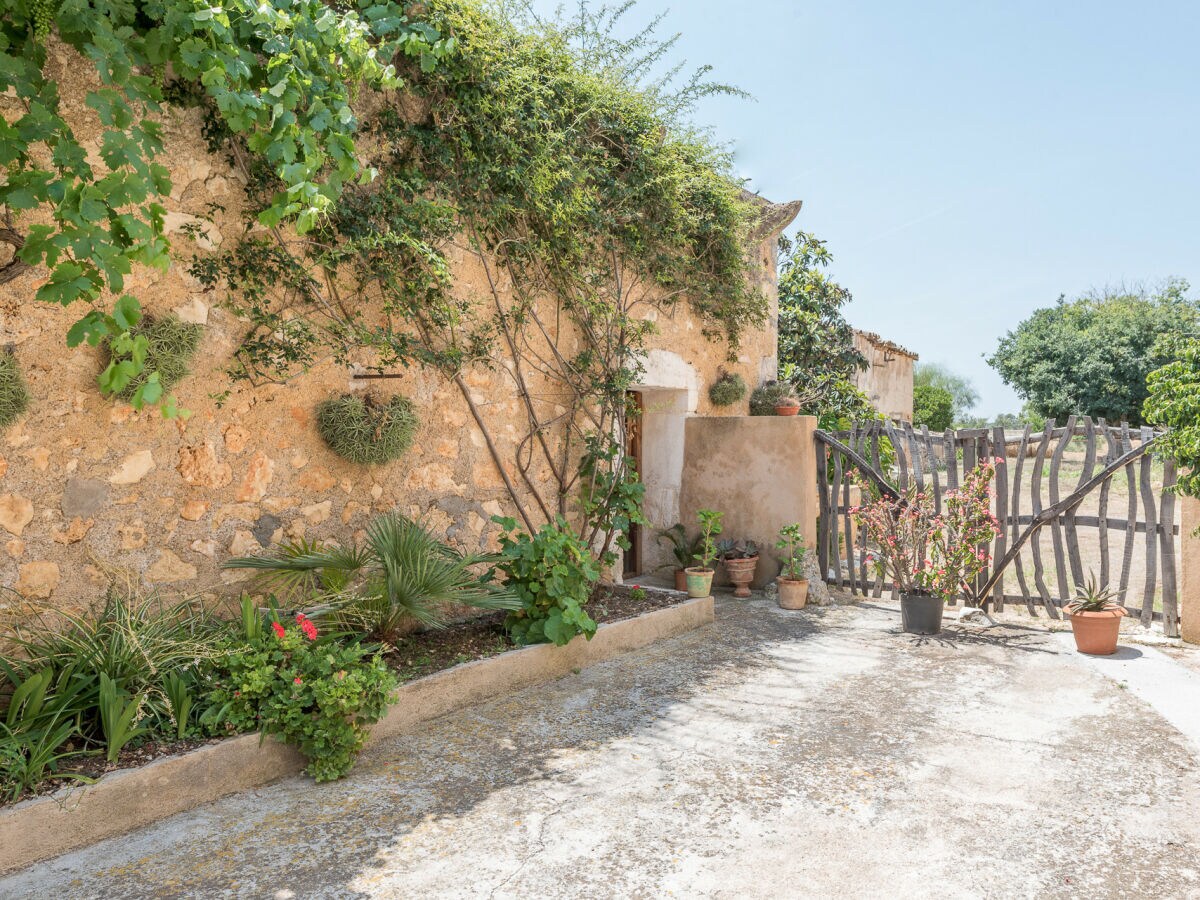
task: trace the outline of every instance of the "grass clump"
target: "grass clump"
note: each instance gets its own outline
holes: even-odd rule
[[[745,397],[747,392],[747,385],[741,376],[735,373],[722,373],[720,377],[710,386],[708,394],[711,402],[718,407],[730,406],[737,403]]]
[[[19,370],[16,359],[12,353],[0,349],[0,429],[6,428],[28,409],[31,397]]]
[[[146,353],[141,372],[129,381],[117,394],[123,399],[130,401],[152,373],[156,373],[163,393],[167,393],[189,373],[189,364],[199,347],[203,332],[202,326],[182,321],[175,316],[147,317],[129,332],[134,339],[141,337],[146,339]],[[110,344],[109,353],[114,353]]]
[[[316,413],[318,430],[329,447],[342,458],[358,464],[380,464],[400,458],[411,446],[418,422],[411,400],[398,394],[383,402],[371,395],[361,396],[349,394],[327,400],[318,406]]]

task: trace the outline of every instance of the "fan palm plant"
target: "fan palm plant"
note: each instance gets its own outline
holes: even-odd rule
[[[498,558],[491,554],[464,555],[439,541],[421,524],[396,513],[379,516],[367,527],[365,543],[350,547],[328,547],[305,541],[285,544],[262,556],[234,558],[223,564],[228,568],[248,568],[260,571],[257,581],[262,587],[284,595],[303,596],[310,602],[331,607],[327,614],[367,633],[371,638],[392,643],[402,636],[413,621],[434,628],[446,624],[438,606],[452,604],[491,610],[514,610],[521,607],[514,591],[494,581],[492,567]],[[479,566],[489,566],[484,575],[477,572]]]

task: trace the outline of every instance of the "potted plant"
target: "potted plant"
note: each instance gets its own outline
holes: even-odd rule
[[[907,634],[938,634],[945,602],[960,593],[973,596],[973,582],[991,559],[986,549],[997,536],[999,523],[991,513],[989,487],[995,472],[995,463],[986,460],[965,476],[961,488],[944,493],[942,515],[936,514],[926,493],[913,489],[895,498],[877,498],[851,511],[876,549],[876,563],[900,594],[902,628]]]
[[[697,514],[700,525],[700,548],[693,558],[700,565],[686,568],[687,589],[689,596],[695,598],[710,596],[714,571],[713,566],[716,556],[715,536],[721,533],[723,513],[702,508]]]
[[[685,526],[681,523],[677,523],[669,528],[658,531],[655,539],[661,544],[664,540],[671,544],[671,551],[676,564],[673,569],[675,589],[679,591],[687,591],[687,579],[685,570],[692,565],[700,551],[701,539],[699,535],[689,539],[686,532]],[[672,568],[669,563],[665,568]]]
[[[777,416],[796,416],[799,414],[801,407],[799,400],[793,396],[786,396],[779,399],[776,403],[775,408],[775,412]]]
[[[726,539],[717,542],[718,553],[733,586],[735,597],[746,598],[750,596],[749,585],[753,580],[759,557],[759,551],[755,542],[748,540],[744,542]]]
[[[1126,611],[1116,598],[1116,593],[1103,586],[1098,586],[1094,574],[1085,586],[1077,587],[1076,595],[1064,608],[1069,615],[1075,642],[1079,652],[1091,655],[1111,655],[1116,652],[1121,620]]]
[[[801,523],[792,523],[781,528],[779,541],[775,545],[781,552],[782,570],[776,581],[778,592],[778,605],[784,609],[797,610],[805,608],[808,592],[808,582],[804,575],[804,567],[808,552],[804,540]]]

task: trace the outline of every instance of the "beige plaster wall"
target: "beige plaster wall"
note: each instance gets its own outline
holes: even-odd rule
[[[140,412],[101,396],[95,381],[103,360],[94,347],[66,348],[65,331],[83,311],[33,303],[33,293],[49,273],[36,268],[0,288],[0,346],[12,348],[31,388],[34,403],[23,419],[0,434],[0,612],[21,616],[42,605],[76,608],[95,601],[112,579],[180,594],[236,594],[241,573],[220,570],[220,561],[290,538],[353,540],[373,514],[393,509],[424,518],[435,531],[468,550],[493,545],[496,532],[489,516],[513,512],[496,466],[458,388],[435,373],[414,367],[395,380],[375,383],[377,391],[405,393],[415,401],[421,423],[413,449],[397,462],[372,468],[348,464],[326,449],[313,424],[313,407],[331,394],[365,388],[329,359],[284,384],[255,386],[225,374],[247,327],[224,305],[227,291],[207,291],[184,271],[184,261],[235,239],[241,231],[241,183],[222,155],[206,153],[198,110],[170,110],[163,117],[165,153],[175,187],[166,206],[176,262],[168,273],[138,269],[126,283],[151,314],[172,311],[205,327],[201,350],[176,394],[191,418],[165,422],[154,409]],[[722,366],[742,374],[751,386],[775,371],[775,333],[769,326],[745,336],[737,362],[727,363],[725,344],[709,342],[685,302],[657,321],[646,387],[666,371],[687,376],[687,415],[736,415],[746,408],[712,409],[705,392]],[[470,369],[464,377],[514,480],[516,447],[521,438],[521,409],[502,359],[495,366]],[[62,94],[65,113],[94,153],[100,130],[82,102],[94,69],[57,45],[48,64]],[[477,260],[462,256],[453,266],[458,289],[479,297],[486,279]],[[757,249],[756,283],[771,299],[774,320],[774,238]],[[208,235],[197,245],[180,230],[192,221],[202,223]],[[669,495],[673,476],[665,464],[662,488]],[[541,385],[544,403],[555,403],[553,387]],[[548,470],[533,471],[535,482],[547,484]]]
[[[861,332],[855,332],[854,346],[868,361],[868,369],[855,372],[854,381],[857,387],[865,393],[877,411],[892,420],[911,422],[913,414],[913,372],[915,357],[906,353],[897,351],[892,345],[877,343]]]
[[[784,417],[695,418],[687,420],[681,503],[682,518],[692,532],[698,530],[696,511],[707,507],[724,513],[722,537],[754,540],[763,549],[753,585],[760,587],[774,579],[780,570],[779,555],[774,546],[781,526],[795,522],[802,522],[807,547],[815,549],[817,512],[814,434],[817,419],[810,416]]]
[[[1181,636],[1184,641],[1200,645],[1200,539],[1195,532],[1200,526],[1200,500],[1189,497],[1180,497],[1181,509],[1180,605]]]

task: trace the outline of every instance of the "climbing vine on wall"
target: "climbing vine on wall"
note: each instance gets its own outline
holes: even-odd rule
[[[381,371],[414,364],[435,368],[457,386],[527,528],[573,513],[584,537],[606,557],[640,515],[640,491],[623,450],[627,390],[638,382],[641,360],[655,315],[689,303],[709,336],[735,355],[742,333],[765,323],[767,300],[748,280],[747,235],[754,214],[723,153],[695,131],[678,125],[678,105],[660,88],[644,90],[610,66],[609,55],[580,52],[578,28],[521,28],[467,0],[432,0],[422,6],[425,25],[455,45],[436,67],[400,66],[410,91],[365,120],[362,141],[379,176],[370,184],[347,186],[328,216],[307,235],[253,232],[222,253],[196,260],[191,271],[208,285],[237,285],[230,302],[251,323],[236,370],[253,380],[284,380],[321,357],[367,364]],[[522,431],[514,459],[505,458],[462,376],[473,367],[487,367],[514,388]],[[248,179],[252,207],[268,192],[272,175],[252,166],[230,134],[230,153]],[[472,262],[483,284],[482,295],[461,290],[451,275],[451,260]],[[653,56],[661,45],[647,39],[642,49]],[[703,93],[695,78],[684,91]]]
[[[201,0],[0,0],[0,93],[7,92],[0,130],[0,164],[5,170],[0,197],[8,218],[0,238],[13,247],[17,257],[0,271],[0,281],[11,280],[31,266],[45,265],[51,274],[34,295],[38,301],[89,308],[68,332],[68,344],[111,342],[132,365],[110,364],[99,378],[102,390],[120,394],[135,380],[134,405],[161,400],[164,388],[154,372],[144,373],[145,348],[129,335],[142,314],[137,298],[125,292],[125,279],[138,264],[165,269],[170,261],[161,199],[171,192],[168,170],[159,161],[162,130],[154,115],[162,109],[166,73],[198,88],[225,129],[241,138],[245,150],[272,173],[277,188],[259,212],[260,223],[273,227],[290,220],[301,234],[319,224],[346,185],[367,180],[373,172],[361,162],[353,137],[359,123],[350,103],[357,85],[383,89],[399,86],[392,58],[413,59],[420,70],[431,71],[454,46],[424,22],[412,22],[397,2],[364,2],[330,5],[318,0],[227,0],[215,6]],[[96,161],[63,114],[51,53],[56,40],[82,54],[97,70],[100,85],[86,95],[86,105],[101,127]]]

